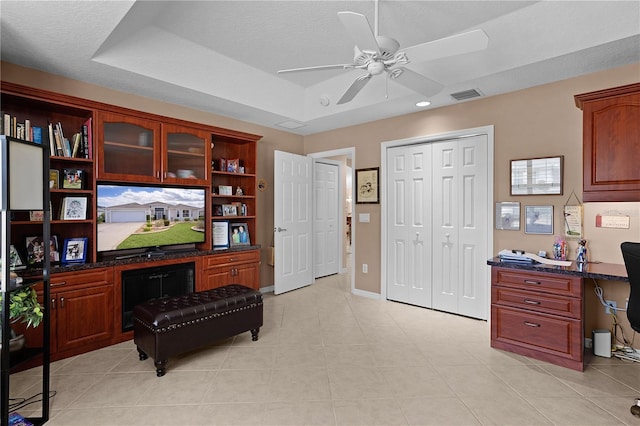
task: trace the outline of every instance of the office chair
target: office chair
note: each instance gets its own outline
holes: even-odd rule
[[[640,243],[626,242],[621,243],[621,249],[630,284],[630,291],[629,300],[627,308],[627,316],[632,329],[636,332],[640,333]],[[638,398],[635,405],[631,406],[631,412],[635,417],[640,417],[640,398]]]

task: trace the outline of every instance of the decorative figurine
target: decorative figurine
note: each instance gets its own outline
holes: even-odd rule
[[[239,196],[243,196],[244,194],[243,195],[243,190],[239,187],[237,187],[236,191],[236,195]]]
[[[582,239],[578,241],[578,244],[576,260],[577,263],[587,263],[587,255],[586,240]]]

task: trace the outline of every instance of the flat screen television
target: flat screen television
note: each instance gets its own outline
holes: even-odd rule
[[[195,249],[196,244],[205,242],[204,218],[205,214],[205,190],[201,188],[146,186],[127,184],[97,184],[97,250],[99,259],[105,259],[121,257],[131,257],[146,253],[161,253],[168,251]]]

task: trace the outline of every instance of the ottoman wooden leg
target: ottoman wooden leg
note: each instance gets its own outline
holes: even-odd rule
[[[157,377],[161,377],[165,375],[166,372],[167,360],[162,360],[158,361],[155,361],[154,364],[156,368],[156,373]]]
[[[257,329],[252,329],[251,332],[252,337],[252,341],[257,341],[258,339],[259,328],[255,328]]]
[[[137,346],[137,350],[139,354],[139,360],[142,361],[147,359],[148,357],[148,355],[142,350],[138,347]]]

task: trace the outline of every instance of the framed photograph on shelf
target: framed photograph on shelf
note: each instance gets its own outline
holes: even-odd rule
[[[25,262],[17,250],[14,245],[10,245],[10,251],[9,255],[10,259],[10,270],[19,270],[24,269],[26,268],[26,264]]]
[[[219,185],[219,195],[232,195],[232,186],[226,185]]]
[[[525,206],[525,233],[532,234],[536,234],[553,235],[553,206]]]
[[[222,215],[225,216],[236,216],[238,215],[237,210],[237,206],[234,204],[223,204],[222,207]]]
[[[379,167],[374,168],[360,169],[356,170],[356,204],[379,204],[380,200],[379,193]]]
[[[495,223],[495,228],[498,230],[511,230],[515,231],[520,230],[520,202],[496,202]]]
[[[50,169],[49,172],[50,175],[49,180],[49,188],[52,189],[59,189],[59,170],[55,169]]]
[[[229,248],[229,221],[213,221],[212,225],[213,245],[214,250],[220,250]]]
[[[230,238],[230,243],[231,247],[238,246],[246,245],[250,245],[250,237],[248,228],[247,223],[232,223],[229,225],[230,231],[229,230]]]
[[[63,189],[83,189],[84,171],[81,169],[72,169],[64,168],[62,175],[62,185],[61,185]]]
[[[227,170],[225,171],[232,173],[238,173],[239,171],[239,159],[235,158],[237,159],[228,159],[227,162]]]
[[[32,221],[39,222],[43,222],[44,218],[44,211],[40,210],[38,211],[30,211],[29,214],[29,220]]]
[[[63,264],[72,263],[85,263],[87,259],[86,260],[87,250],[87,244],[88,240],[85,236],[85,238],[72,238],[64,240],[64,247],[61,260]]]
[[[62,201],[62,205],[60,219],[63,220],[86,220],[87,202],[87,197],[65,197]]]
[[[27,251],[27,264],[31,266],[37,266],[42,264],[45,254],[45,248],[42,236],[30,236],[25,238],[25,244]],[[53,235],[50,238],[49,246],[50,254],[50,262],[54,264],[60,261],[59,249],[57,236]]]

